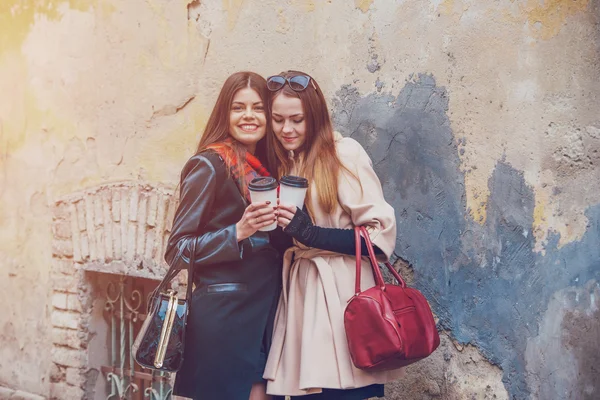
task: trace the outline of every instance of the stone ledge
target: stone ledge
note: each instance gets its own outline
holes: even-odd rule
[[[5,400],[3,399],[10,400],[46,400],[46,398],[38,395],[26,392],[19,390],[15,390],[0,386],[0,399]]]
[[[98,262],[89,262],[83,264],[83,269],[86,271],[98,272],[133,277],[144,278],[154,280],[162,280],[168,268],[167,268],[166,264],[158,264],[151,260],[134,260],[132,264],[126,261],[117,260],[108,263]]]

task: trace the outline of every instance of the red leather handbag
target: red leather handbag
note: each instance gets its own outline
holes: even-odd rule
[[[440,345],[440,340],[431,310],[426,299],[418,290],[407,287],[403,279],[388,261],[385,265],[397,280],[399,285],[385,284],[367,230],[363,227],[355,227],[356,249],[356,273],[355,294],[349,301],[344,314],[345,329],[348,341],[350,354],[354,365],[359,369],[376,371],[396,369],[418,361],[430,355]],[[361,265],[361,233],[365,239],[375,280],[376,286],[361,292],[360,287]]]

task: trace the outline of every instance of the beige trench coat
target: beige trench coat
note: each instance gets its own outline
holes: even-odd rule
[[[297,396],[321,392],[322,388],[348,389],[392,381],[404,375],[402,370],[369,373],[355,368],[350,358],[343,321],[343,315],[347,302],[354,293],[355,277],[355,257],[306,247],[298,242],[285,253],[283,268],[283,289],[276,314],[272,345],[264,373],[268,394]],[[336,134],[336,145],[340,159],[360,180],[362,191],[358,182],[345,171],[341,172],[338,189],[340,206],[332,213],[327,214],[320,208],[315,194],[316,188],[311,189],[314,196],[310,199],[316,226],[347,229],[359,225],[367,226],[373,243],[389,257],[395,247],[396,229],[394,210],[385,200],[380,182],[372,167],[371,160],[360,144],[353,139]],[[362,266],[362,290],[375,285],[368,261],[364,259]]]

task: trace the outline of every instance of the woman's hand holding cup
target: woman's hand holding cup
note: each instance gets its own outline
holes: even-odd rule
[[[298,209],[302,209],[308,187],[308,179],[297,176],[287,175],[281,178],[280,183],[280,188],[278,206],[278,225],[285,229],[290,222],[294,217]]]
[[[287,175],[281,178],[280,183],[279,199],[281,203],[288,204],[293,204],[301,209],[303,207],[308,187],[308,179],[297,176]]]
[[[277,220],[275,210],[270,201],[266,201],[264,202],[251,204],[246,208],[240,221],[236,225],[236,233],[238,242],[243,240],[249,237],[259,230],[271,225]]]
[[[262,231],[268,231],[276,229],[277,225],[275,211],[274,207],[277,201],[277,192],[278,182],[272,177],[263,177],[254,178],[248,185],[252,205],[247,208],[245,214],[251,209],[249,213],[253,216],[248,219],[247,229],[241,225],[243,235],[238,235],[238,240],[242,240],[254,234],[257,230]],[[268,210],[264,210],[265,205],[269,205]]]
[[[290,222],[294,217],[297,211],[297,206],[292,204],[288,204],[280,203],[277,208],[277,223],[281,228],[285,229]]]

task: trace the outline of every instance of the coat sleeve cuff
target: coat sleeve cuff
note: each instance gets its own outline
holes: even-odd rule
[[[243,258],[253,253],[255,253],[266,247],[270,245],[270,239],[269,232],[265,232],[257,231],[256,233],[249,237],[239,242],[240,252],[240,257]]]

